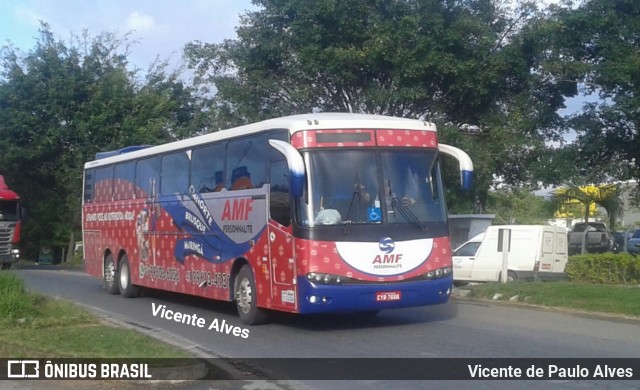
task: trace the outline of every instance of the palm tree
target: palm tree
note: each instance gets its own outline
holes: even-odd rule
[[[597,186],[593,185],[587,186],[581,186],[571,185],[568,187],[558,189],[553,192],[553,200],[558,206],[565,205],[571,201],[577,201],[584,206],[584,220],[588,222],[590,215],[591,209],[593,205],[598,205],[604,208],[607,212],[610,228],[614,227],[618,218],[622,213],[623,207],[620,188],[618,184],[606,184]]]
[[[622,197],[622,192],[620,186],[616,184],[607,192],[606,196],[596,203],[606,209],[609,220],[609,227],[613,231],[619,218],[622,218],[624,210],[624,201]]]

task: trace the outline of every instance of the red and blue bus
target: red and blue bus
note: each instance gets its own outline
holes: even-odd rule
[[[83,200],[83,245],[86,272],[102,279],[104,290],[129,298],[138,295],[141,288],[158,289],[236,303],[241,321],[251,325],[265,322],[271,310],[298,313],[344,312],[373,313],[386,309],[446,303],[452,289],[452,258],[440,165],[441,154],[451,155],[460,162],[462,188],[471,187],[473,165],[467,154],[458,148],[438,143],[435,124],[425,121],[364,114],[318,113],[278,118],[156,146],[136,146],[98,154],[95,160],[85,164]]]

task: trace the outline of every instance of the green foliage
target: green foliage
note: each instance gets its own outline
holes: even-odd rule
[[[0,353],[3,357],[16,358],[27,356],[31,357],[48,358],[132,358],[140,359],[145,358],[160,359],[193,357],[181,349],[175,348],[132,329],[124,329],[112,326],[93,324],[70,324],[63,326],[51,327],[37,330],[20,328],[0,331]],[[162,361],[158,365],[166,364],[170,362]]]
[[[219,43],[192,42],[185,47],[185,57],[194,74],[194,85],[188,86],[180,80],[180,70],[169,71],[166,62],[154,62],[145,76],[128,69],[129,37],[103,33],[93,38],[87,33],[67,41],[58,40],[44,22],[33,48],[25,54],[9,44],[0,49],[0,166],[8,183],[21,194],[30,216],[25,225],[23,247],[28,257],[35,258],[41,245],[68,246],[80,228],[82,166],[98,152],[135,144],[156,144],[200,133],[282,115],[320,111],[363,112],[429,119],[438,123],[441,141],[465,149],[474,160],[476,188],[470,192],[459,191],[457,166],[443,158],[450,212],[496,212],[501,218],[534,219],[532,209],[516,212],[516,199],[496,199],[489,191],[497,177],[515,192],[544,185],[557,185],[580,178],[594,183],[613,179],[640,178],[639,110],[640,54],[636,32],[640,30],[640,2],[629,0],[590,0],[573,7],[563,4],[540,12],[533,3],[523,2],[510,9],[498,0],[451,1],[349,0],[255,0],[258,10],[243,15],[236,38]],[[599,93],[603,101],[589,106],[568,124],[557,114],[566,99],[580,93]],[[575,144],[561,145],[562,138],[571,127],[580,134]],[[560,147],[549,146],[549,141],[559,142]]]
[[[3,299],[0,299],[0,328],[6,327],[11,324],[16,324],[22,319],[29,317],[35,317],[38,313],[36,306],[36,302],[33,297],[27,297],[22,280],[12,273],[2,272],[0,275],[0,295]]]
[[[15,328],[45,328],[53,326],[77,325],[92,322],[88,314],[78,308],[62,302],[48,299],[41,295],[26,292],[23,281],[13,273],[3,272],[0,276],[0,318],[0,329]]]
[[[1,272],[0,280],[0,356],[14,358],[27,356],[44,358],[49,357],[152,357],[156,358],[165,357],[185,358],[190,356],[182,351],[158,342],[133,330],[120,329],[110,326],[99,325],[97,320],[85,311],[65,301],[51,299],[38,294],[26,292],[23,281],[12,272]]]
[[[566,272],[570,281],[606,284],[633,284],[637,285],[640,281],[640,257],[636,257],[626,253],[615,254],[613,253],[604,253],[600,254],[588,254],[571,256],[566,267]]]
[[[553,192],[553,201],[556,205],[557,211],[556,215],[559,217],[564,217],[561,209],[571,203],[571,201],[576,201],[582,205],[584,213],[583,215],[584,221],[588,221],[594,210],[596,205],[602,206],[607,212],[609,219],[609,225],[610,229],[615,229],[617,218],[622,214],[623,202],[621,188],[619,184],[606,184],[602,185],[581,185],[583,186],[574,185],[557,189]]]
[[[177,78],[179,74],[167,72],[165,63],[153,64],[144,82],[138,81],[137,72],[128,70],[127,50],[129,44],[126,38],[104,33],[94,38],[87,33],[66,43],[56,39],[47,24],[43,23],[35,47],[25,54],[11,46],[4,46],[0,52],[0,165],[9,185],[20,194],[29,211],[24,230],[23,249],[27,257],[36,258],[40,246],[66,247],[73,239],[73,233],[80,231],[80,218],[83,164],[95,158],[95,152],[115,149],[134,144],[158,144],[197,132],[198,112],[189,90]]]
[[[555,41],[556,48],[554,52],[555,63],[565,68],[572,68],[580,71],[572,77],[583,85],[585,93],[596,93],[600,98],[599,102],[586,105],[582,113],[573,117],[570,125],[579,132],[576,165],[579,171],[577,176],[590,177],[592,182],[601,182],[612,179],[625,180],[629,178],[640,179],[640,116],[637,109],[640,105],[640,45],[637,40],[640,29],[640,3],[634,0],[589,0],[576,9],[558,9],[551,16],[549,37]]]
[[[477,189],[456,199],[452,207],[460,211],[472,208],[476,201],[486,205],[488,189],[497,175],[512,184],[537,186],[539,182],[558,184],[562,179],[564,160],[544,143],[550,139],[557,139],[561,120],[555,111],[563,105],[564,97],[576,94],[575,83],[560,83],[536,71],[544,58],[543,31],[534,27],[543,15],[531,4],[524,4],[510,13],[497,2],[491,0],[447,2],[433,0],[419,1],[364,1],[259,0],[255,2],[261,9],[244,15],[236,39],[217,44],[194,42],[186,46],[185,55],[196,74],[196,85],[203,91],[218,90],[214,101],[219,109],[215,120],[222,127],[283,115],[316,111],[360,112],[391,115],[437,121],[441,131],[440,140],[467,150],[477,166]],[[447,183],[456,183],[457,172],[449,172]]]
[[[640,288],[626,286],[568,282],[517,282],[504,284],[496,283],[487,283],[471,286],[471,297],[493,300],[494,294],[502,294],[501,300],[505,301],[517,295],[520,302],[551,307],[559,307],[592,312],[611,313],[629,316],[640,316]]]
[[[301,0],[277,1],[264,0],[255,2],[263,9],[245,15],[238,30],[238,39],[216,44],[197,42],[187,45],[185,52],[200,82],[210,82],[218,88],[218,99],[239,119],[250,120],[295,112],[308,112],[314,109],[377,113],[412,117],[441,116],[457,123],[473,123],[496,103],[497,98],[506,96],[512,91],[521,91],[528,74],[527,59],[518,53],[519,47],[508,47],[505,43],[516,23],[490,1],[444,3],[439,1],[410,2],[398,1],[317,1]],[[520,17],[529,17],[532,9],[522,9]]]
[[[547,200],[528,191],[494,191],[489,193],[488,202],[486,211],[496,215],[495,224],[545,224],[547,220],[553,218],[554,203]]]

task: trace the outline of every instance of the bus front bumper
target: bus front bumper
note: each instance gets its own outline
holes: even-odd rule
[[[312,283],[301,275],[298,279],[299,313],[357,312],[430,305],[446,303],[451,293],[453,278],[449,276],[431,280],[394,283],[388,284],[360,284],[328,285],[316,283]]]

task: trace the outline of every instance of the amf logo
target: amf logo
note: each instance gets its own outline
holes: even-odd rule
[[[387,253],[391,253],[393,252],[395,248],[395,244],[392,238],[388,237],[383,237],[379,242],[379,247],[380,251]]]
[[[427,261],[432,250],[433,246],[433,239],[422,239],[403,241],[395,241],[390,237],[385,236],[375,241],[369,242],[356,242],[340,241],[335,244],[339,255],[345,262],[355,269],[371,275],[382,276],[389,276],[405,274],[419,267]]]
[[[403,257],[402,253],[392,254],[395,249],[395,242],[389,237],[383,237],[379,242],[379,247],[380,251],[385,253],[383,255],[377,254],[374,258],[371,264],[372,264],[374,269],[387,268],[392,268],[401,269],[403,264],[399,264]]]

